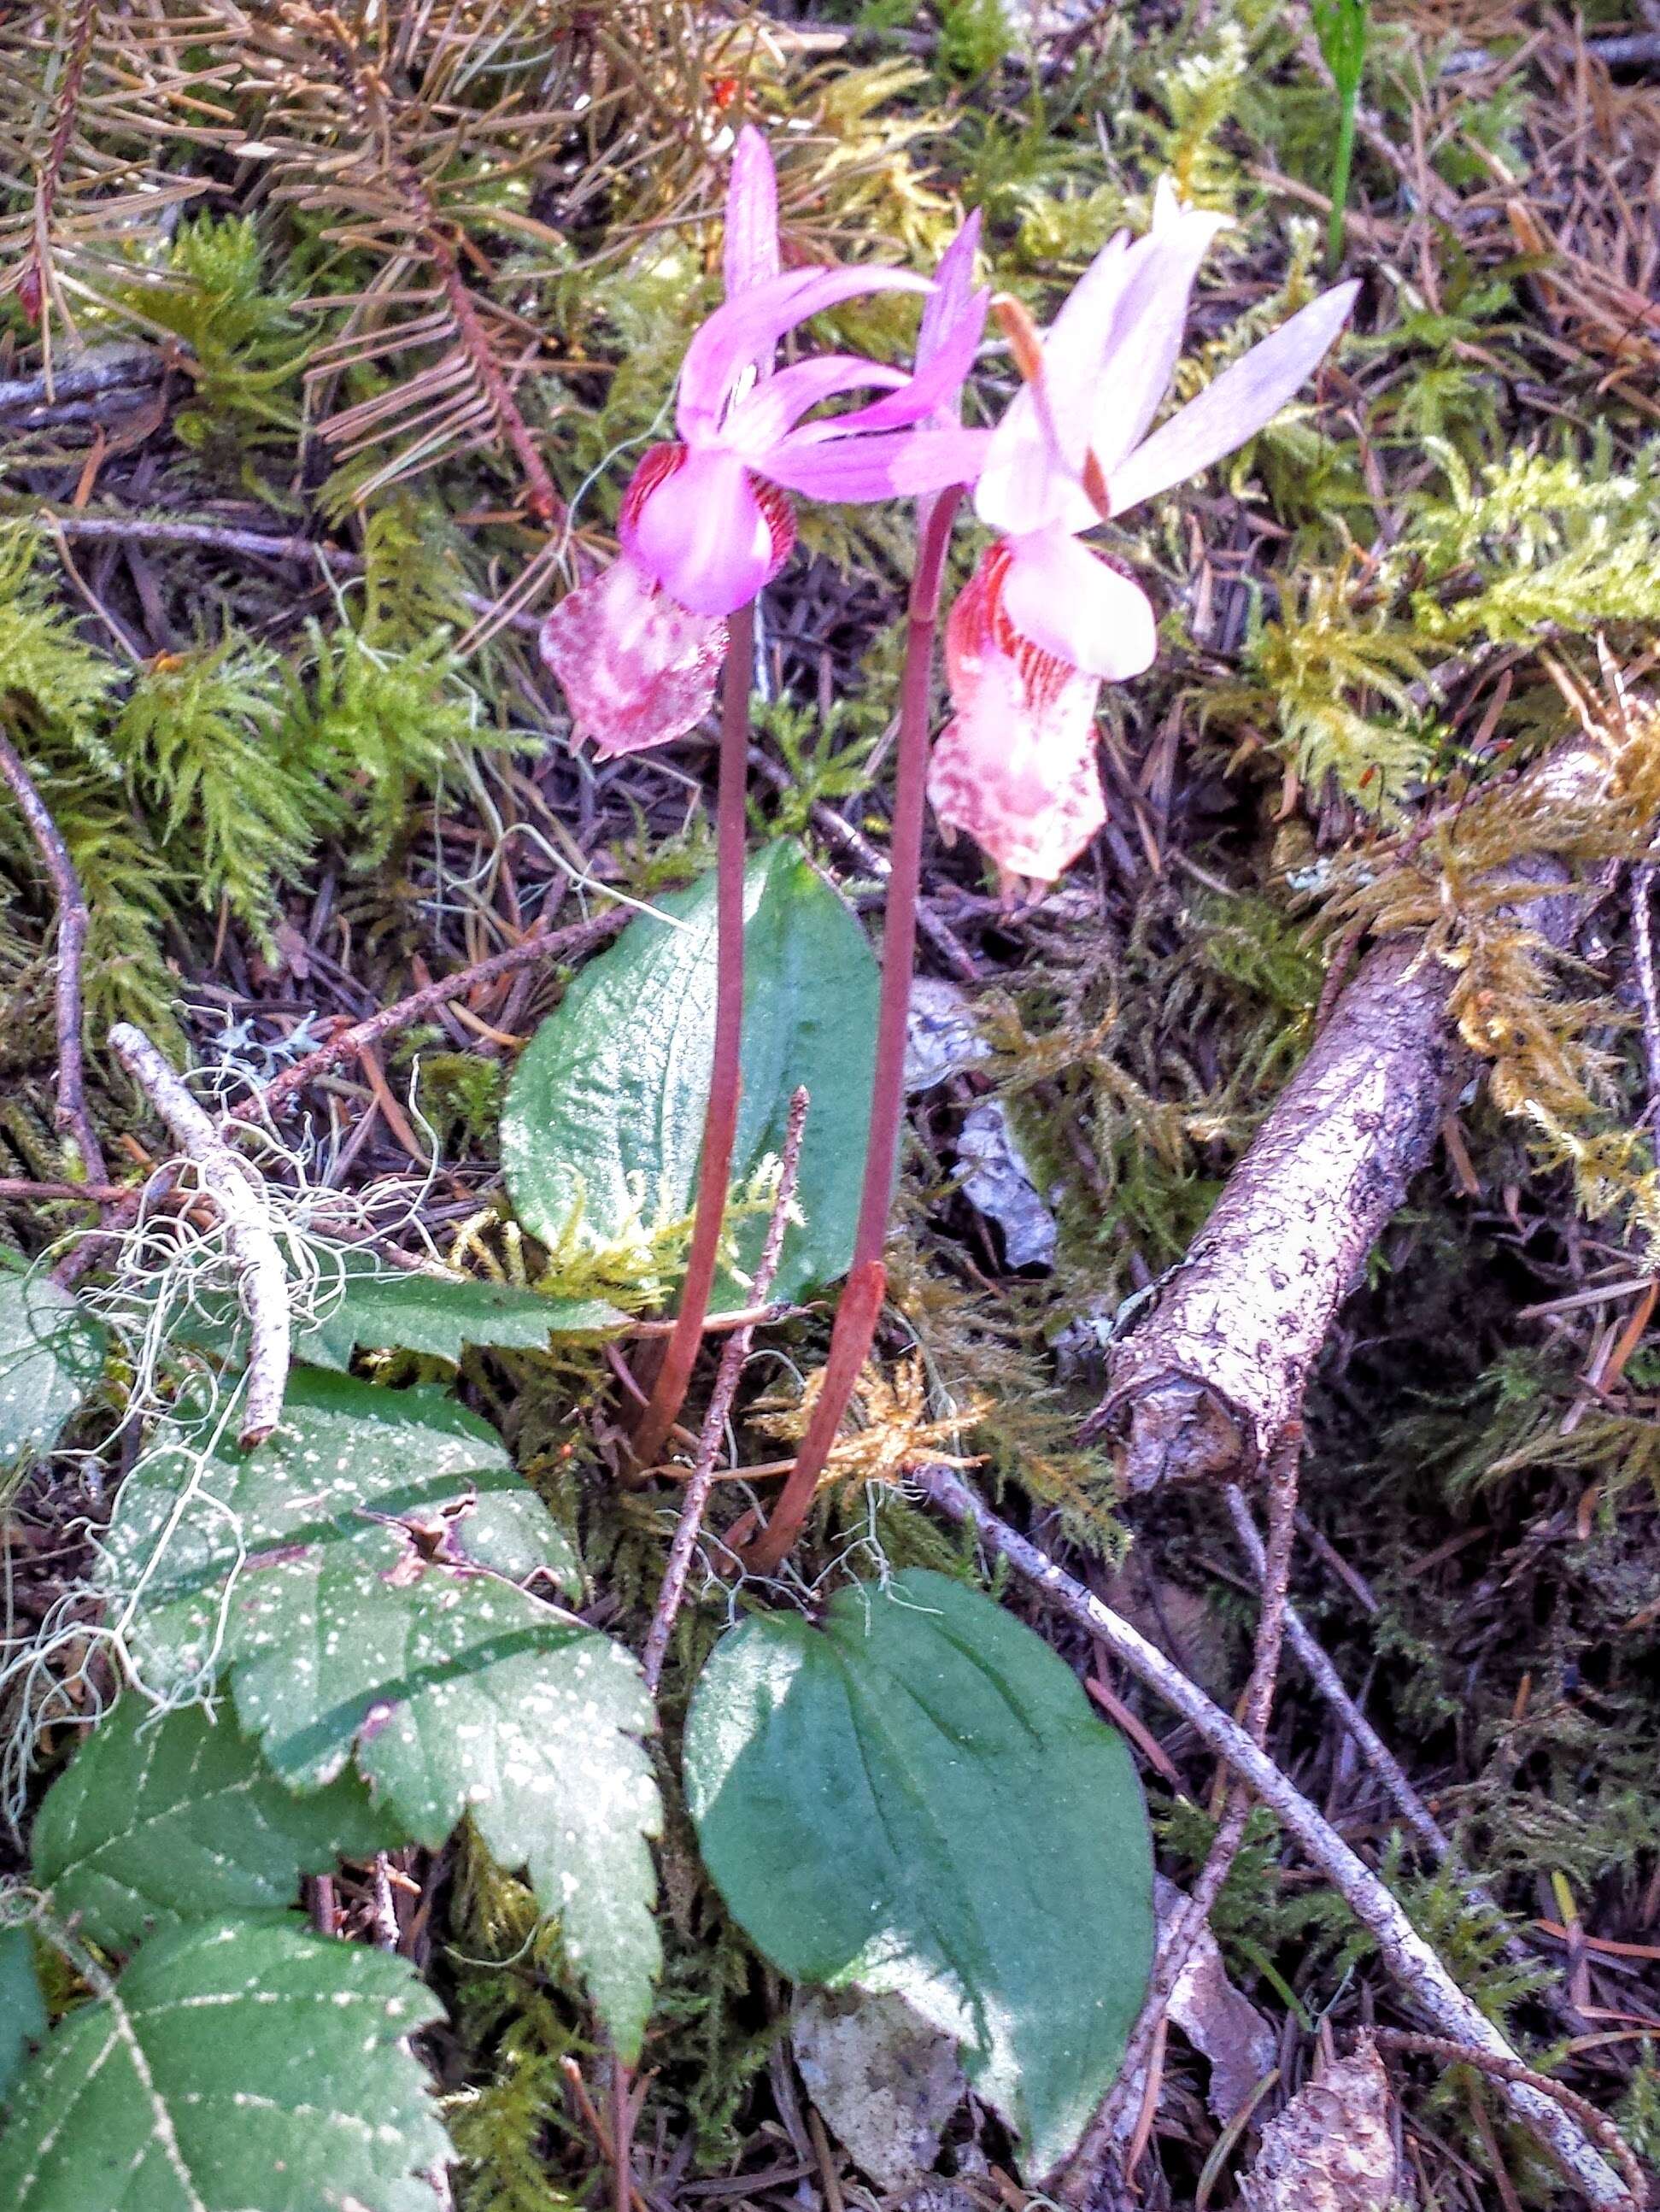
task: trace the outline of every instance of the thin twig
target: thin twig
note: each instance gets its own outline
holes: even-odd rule
[[[79,513],[42,508],[42,516],[66,538],[118,543],[129,540],[196,548],[254,560],[325,566],[343,574],[361,574],[365,563],[361,554],[303,536],[260,532],[210,521],[134,512],[131,515]]]
[[[656,1459],[684,1401],[702,1334],[718,1266],[740,1099],[744,978],[745,797],[751,681],[754,647],[754,606],[752,601],[729,617],[727,652],[723,671],[717,799],[717,927],[715,1012],[708,1098],[705,1114],[694,1218],[676,1327],[667,1340],[648,1403],[630,1441],[642,1464]]]
[[[578,2108],[593,2135],[602,2157],[616,2173],[618,2166],[613,2136],[594,2106],[576,2060],[568,2056],[560,2060],[561,2069],[571,2087]],[[628,2187],[632,2212],[654,2212],[629,2175]]]
[[[108,1182],[80,1182],[15,1177],[0,1177],[0,1200],[25,1200],[42,1201],[72,1199],[100,1203],[114,1202],[129,1195],[129,1187]]]
[[[0,774],[11,789],[52,882],[58,905],[58,970],[56,991],[57,1099],[55,1119],[58,1131],[72,1135],[88,1181],[106,1184],[107,1170],[85,1097],[82,1040],[82,958],[88,926],[88,913],[82,890],[66,844],[20,755],[5,738],[0,735]]]
[[[644,1654],[643,1672],[648,1687],[654,1694],[660,1680],[673,1624],[683,1598],[686,1579],[711,1489],[727,1416],[754,1336],[754,1320],[750,1320],[727,1339],[699,1439],[696,1465],[686,1487]],[[762,1311],[777,1267],[797,1176],[803,1129],[809,1101],[806,1089],[797,1088],[789,1105],[778,1186],[754,1280],[754,1304]]]
[[[1652,931],[1652,896],[1657,864],[1646,860],[1632,869],[1631,904],[1634,964],[1641,1002],[1643,1037],[1647,1085],[1647,1104],[1642,1119],[1648,1126],[1651,1135],[1660,1134],[1660,991],[1657,988],[1656,963]]]
[[[974,1526],[982,1540],[1006,1559],[1015,1572],[1110,1651],[1128,1670],[1191,1725],[1199,1736],[1276,1815],[1284,1829],[1323,1872],[1378,1943],[1383,1962],[1408,1996],[1440,2029],[1509,2064],[1520,2063],[1499,2032],[1457,1986],[1433,1948],[1413,1925],[1391,1893],[1242,1728],[1141,1635],[1037,1547],[993,1514],[953,1470],[934,1466],[915,1476],[926,1494],[952,1519]],[[1551,2150],[1599,2212],[1630,2212],[1631,2196],[1576,2120],[1549,2097],[1521,2081],[1506,2084],[1508,2101]]]
[[[268,1215],[262,1182],[254,1170],[228,1146],[214,1122],[145,1034],[131,1024],[117,1024],[108,1034],[110,1048],[157,1111],[221,1213],[251,1332],[240,1443],[247,1449],[268,1437],[279,1419],[291,1357],[288,1273]]]
[[[1123,2131],[1125,2099],[1150,2065],[1153,2046],[1164,2026],[1173,1992],[1204,1930],[1243,1842],[1252,1802],[1250,1791],[1237,1782],[1231,1789],[1203,1864],[1175,1924],[1158,1950],[1153,1975],[1114,2085],[1070,2165],[1077,2193],[1093,2197],[1096,2172]],[[1258,1546],[1262,1594],[1252,1667],[1243,1706],[1244,1724],[1254,1744],[1263,1746],[1288,1617],[1287,1593],[1295,1520],[1299,1439],[1287,1438],[1277,1455],[1269,1486],[1269,1544],[1266,1553]]]
[[[1523,2085],[1556,2101],[1594,2136],[1620,2168],[1636,2205],[1641,2209],[1650,2202],[1650,2185],[1640,2165],[1617,2127],[1586,2099],[1566,2085],[1514,2058],[1503,2058],[1490,2051],[1449,2039],[1381,2028],[1371,2031],[1377,2045],[1401,2054],[1430,2057],[1442,2064],[1464,2063],[1502,2082]]]
[[[1350,1698],[1333,1662],[1292,1607],[1287,1604],[1284,1615],[1285,1638],[1319,1692],[1333,1710],[1363,1757],[1383,1784],[1404,1820],[1438,1862],[1446,1858],[1453,1847],[1397,1760]],[[1242,1492],[1231,1484],[1223,1493],[1237,1534],[1255,1573],[1261,1580],[1267,1564],[1262,1541]]]
[[[536,929],[515,945],[428,985],[344,1030],[256,1091],[253,1101],[265,1111],[293,1097],[328,1071],[441,1006],[538,959],[558,961],[586,951],[614,933],[629,916],[627,908],[619,907],[563,927]]]

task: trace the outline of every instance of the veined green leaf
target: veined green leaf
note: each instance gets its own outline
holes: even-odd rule
[[[130,1951],[145,1932],[233,1911],[284,1907],[293,1903],[300,1876],[405,1840],[395,1824],[372,1808],[362,1781],[348,1772],[322,1791],[300,1797],[286,1786],[227,1716],[215,1720],[198,1706],[157,1716],[137,1695],[128,1695],[97,1725],[42,1802],[31,1837],[34,1883],[50,1891],[52,1908],[106,1951]]]
[[[627,1316],[599,1299],[549,1297],[516,1285],[414,1272],[396,1273],[366,1253],[342,1253],[337,1286],[325,1276],[315,1323],[295,1331],[295,1358],[319,1366],[344,1370],[355,1349],[404,1349],[459,1363],[467,1346],[544,1351],[554,1336],[609,1333],[624,1325]]]
[[[656,1880],[647,1839],[659,1832],[660,1802],[642,1738],[655,1727],[653,1706],[631,1656],[524,1586],[538,1571],[574,1586],[576,1561],[544,1508],[510,1468],[494,1433],[438,1393],[395,1392],[303,1370],[293,1377],[279,1430],[252,1453],[226,1447],[202,1464],[180,1445],[153,1452],[123,1485],[102,1569],[141,1672],[161,1686],[226,1674],[239,1716],[277,1774],[294,1790],[321,1789],[354,1760],[386,1814],[415,1838],[435,1848],[465,1813],[505,1866],[524,1866],[623,2056],[637,2055],[660,1957],[652,1911]]]
[[[719,1646],[697,1685],[685,1738],[686,1792],[707,1865],[734,1916],[768,1960],[795,1982],[895,1992],[960,2044],[970,2082],[1019,2135],[1029,2173],[1046,2174],[1070,2152],[1116,2073],[1150,1972],[1153,1942],[1152,1849],[1140,1786],[1123,1741],[1093,1716],[1073,1674],[1041,1638],[987,1597],[937,1574],[913,1569],[882,1589],[861,1584],[835,1595],[822,1632],[790,1612],[751,1620]]]
[[[27,1925],[0,1927],[0,2113],[3,2112],[27,2064],[31,2046],[44,2039],[49,2024],[35,1969],[33,1940]]]
[[[149,1940],[107,1993],[70,2014],[27,2069],[0,2141],[0,2200],[14,2212],[432,2212],[435,2198],[426,2174],[448,2160],[450,2146],[426,2096],[426,2078],[405,2042],[441,2009],[404,1960],[363,1947],[313,1936],[283,1915],[200,1922]]]
[[[502,1157],[513,1200],[526,1226],[553,1246],[572,1232],[596,1249],[625,1240],[637,1218],[648,1229],[689,1216],[693,1208],[713,1051],[716,926],[714,876],[659,902],[668,921],[642,916],[580,973],[559,1008],[539,1029],[516,1067],[502,1122]],[[792,841],[775,842],[752,856],[745,875],[745,976],[741,1103],[732,1173],[739,1184],[782,1149],[789,1099],[799,1085],[810,1093],[796,1190],[805,1223],[787,1231],[774,1292],[788,1298],[844,1273],[851,1256],[869,1114],[879,981],[877,966],[855,916]],[[765,1229],[759,1215],[738,1226],[739,1265],[752,1270]]]
[[[0,1470],[52,1447],[64,1427],[102,1372],[105,1333],[82,1312],[74,1297],[43,1274],[18,1273],[0,1257]]]

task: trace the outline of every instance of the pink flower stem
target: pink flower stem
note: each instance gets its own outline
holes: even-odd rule
[[[717,805],[717,965],[714,1039],[692,1234],[678,1311],[648,1403],[630,1442],[637,1462],[647,1466],[657,1460],[684,1400],[703,1333],[717,1267],[739,1104],[743,1003],[746,774],[754,632],[753,603],[731,614],[723,678]]]
[[[743,1555],[746,1571],[772,1572],[796,1540],[806,1518],[843,1416],[873,1342],[885,1289],[885,1249],[904,1104],[903,1073],[915,953],[928,758],[933,650],[946,551],[961,490],[952,487],[923,506],[919,555],[909,597],[906,653],[902,682],[891,861],[885,920],[881,989],[870,1125],[853,1261],[834,1323],[824,1376],[794,1464],[768,1525]]]

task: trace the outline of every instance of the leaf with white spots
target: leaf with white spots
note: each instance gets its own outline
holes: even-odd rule
[[[0,1470],[53,1447],[61,1431],[100,1377],[104,1360],[105,1333],[82,1312],[73,1296],[43,1275],[19,1273],[0,1256]]]
[[[382,1390],[338,1377],[295,1372],[277,1433],[251,1454],[228,1446],[202,1464],[165,1447],[143,1459],[121,1489],[102,1571],[142,1674],[161,1686],[227,1674],[238,1714],[277,1774],[294,1790],[321,1789],[354,1760],[380,1804],[415,1838],[435,1847],[467,1812],[502,1864],[523,1865],[623,2057],[637,2055],[660,1957],[652,1911],[656,1882],[648,1839],[660,1832],[660,1804],[642,1738],[655,1727],[653,1705],[630,1656],[523,1586],[549,1563],[569,1583],[575,1563],[539,1500],[511,1469],[493,1432],[439,1395]]]
[[[0,2143],[0,2202],[11,2212],[435,2212],[433,2175],[450,2159],[450,2146],[427,2095],[427,2078],[405,2043],[441,2010],[403,1959],[308,1933],[291,1918],[275,1915],[202,1922],[151,1938],[107,1991],[70,2014],[24,2074]]]
[[[347,1773],[325,1790],[299,1797],[280,1779],[227,1716],[214,1719],[197,1705],[160,1717],[138,1696],[128,1696],[95,1729],[40,1807],[32,1837],[32,1879],[50,1892],[53,1911],[106,1951],[129,1951],[146,1931],[233,1911],[283,1907],[293,1904],[301,1875],[327,1870],[341,1857],[362,1857],[406,1840],[395,1824],[372,1807],[361,1780]]]
[[[35,1969],[33,1935],[26,1925],[0,1926],[0,2112],[3,2112],[27,2062],[31,2045],[40,2041],[47,2032],[47,2016]]]

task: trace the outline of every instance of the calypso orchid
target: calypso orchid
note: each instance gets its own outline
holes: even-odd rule
[[[955,715],[933,748],[928,796],[944,829],[968,832],[997,864],[1003,878],[1049,882],[1068,866],[1106,818],[1095,747],[1095,711],[1101,684],[1140,674],[1156,657],[1155,615],[1143,591],[1082,544],[1081,534],[1212,465],[1262,429],[1304,382],[1338,336],[1359,287],[1349,282],[1320,295],[1149,435],[1179,359],[1190,293],[1204,252],[1227,218],[1186,207],[1161,183],[1149,234],[1133,242],[1121,232],[1097,256],[1041,342],[1015,318],[1010,330],[1025,381],[993,434],[974,496],[980,518],[1003,533],[982,557],[948,617],[946,666]]]
[[[567,693],[576,744],[591,738],[601,758],[666,742],[691,729],[709,706],[727,642],[727,617],[751,602],[782,566],[795,542],[788,493],[855,502],[932,491],[972,479],[986,449],[987,434],[961,430],[941,416],[969,370],[983,328],[988,295],[953,285],[950,319],[931,318],[927,350],[911,372],[842,353],[806,359],[774,372],[779,341],[809,318],[865,294],[904,290],[937,297],[929,280],[904,271],[868,267],[815,267],[780,273],[775,174],[764,138],[747,125],[736,141],[728,194],[724,264],[727,301],[695,333],[683,362],[675,415],[678,438],[645,453],[621,504],[618,557],[605,572],[568,593],[544,623],[540,649]],[[848,413],[806,420],[821,403],[861,388],[885,395]]]

